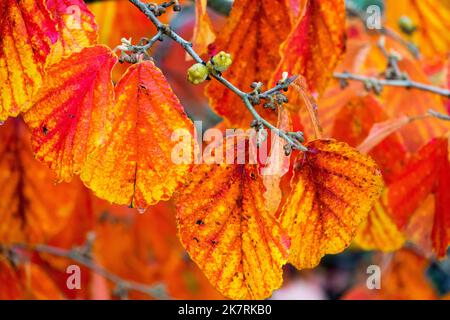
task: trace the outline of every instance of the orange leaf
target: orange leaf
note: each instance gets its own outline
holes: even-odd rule
[[[344,0],[304,0],[307,2],[299,19],[281,48],[282,58],[278,66],[274,80],[278,80],[282,72],[286,71],[290,74],[299,74],[305,77],[309,90],[320,93],[324,90],[332,75],[333,71],[340,59],[345,49],[345,4]]]
[[[397,118],[405,115],[414,117],[425,115],[430,107],[439,112],[446,114],[445,106],[440,96],[432,93],[414,89],[390,87],[385,87],[382,92],[381,97],[383,103],[384,109],[390,118]],[[447,133],[450,127],[445,121],[439,121],[434,118],[429,118],[416,121],[402,128],[399,132],[401,135],[403,143],[409,151],[415,152],[426,143],[433,138],[439,137]],[[403,71],[407,73],[412,80],[427,84],[431,84],[424,72],[422,71],[420,63],[404,57],[399,63],[399,68]]]
[[[419,152],[411,157],[401,172],[397,175],[395,180],[389,187],[389,205],[395,217],[397,225],[402,228],[405,227],[411,215],[431,192],[433,191],[439,176],[439,165],[441,165],[447,154],[447,139],[435,139],[419,150]]]
[[[345,103],[336,114],[331,135],[335,139],[348,143],[350,146],[355,147],[362,153],[369,153],[379,166],[381,170],[386,183],[390,183],[395,175],[403,168],[406,153],[405,149],[402,145],[399,135],[390,131],[396,129],[397,124],[387,119],[384,109],[375,97],[371,95],[366,95],[362,96],[354,96]],[[381,130],[377,133],[372,130],[380,123],[384,123],[384,121],[388,121],[386,131]],[[404,124],[403,119],[398,126]],[[362,144],[367,142],[367,146]],[[374,146],[375,142],[379,144]]]
[[[405,249],[396,252],[386,268],[381,274],[382,278],[381,286],[381,290],[371,290],[367,288],[366,284],[357,286],[348,292],[343,299],[350,300],[421,300],[436,299],[437,295],[431,283],[426,276],[426,271],[430,263],[427,259],[419,256],[411,251]]]
[[[183,190],[177,200],[177,217],[181,241],[191,257],[199,266],[209,280],[221,294],[234,299],[261,299],[269,297],[273,291],[282,285],[282,267],[288,258],[289,239],[271,214],[266,210],[263,195],[263,184],[256,164],[201,164],[193,168],[192,180]],[[226,138],[226,150],[232,150],[229,144],[234,138]],[[235,156],[244,150],[236,149]]]
[[[315,140],[307,144],[309,151],[304,154],[297,164],[296,172],[291,183],[293,190],[282,211],[280,218],[283,227],[287,229],[292,239],[292,244],[289,261],[299,269],[316,267],[323,255],[338,253],[345,249],[353,239],[361,222],[365,220],[370,209],[380,193],[382,186],[382,180],[381,175],[374,161],[369,157],[361,154],[344,143],[331,140]]]
[[[433,248],[439,257],[444,257],[450,242],[450,200],[448,196],[448,188],[450,167],[448,157],[448,138],[435,139],[419,150],[419,152],[410,159],[402,172],[400,172],[396,179],[389,187],[388,193],[389,199],[389,205],[392,217],[400,228],[405,228],[414,213],[430,194],[434,194],[436,198],[434,217],[434,222],[431,236],[433,243]]]
[[[97,43],[98,34],[94,16],[89,10],[83,0],[46,0],[47,7],[56,21],[56,26],[60,35],[58,40],[53,47],[50,55],[47,61],[47,66],[58,62],[64,57],[69,55],[74,52],[79,52],[84,48]]]
[[[100,197],[117,204],[131,204],[141,210],[145,210],[148,206],[162,200],[168,200],[190,167],[186,164],[177,164],[171,159],[173,149],[182,142],[172,141],[172,134],[179,129],[190,135],[188,140],[192,140],[193,124],[187,117],[182,106],[161,71],[150,60],[131,66],[116,87],[116,104],[114,110],[113,134],[103,147],[91,154],[81,175],[82,181]],[[187,148],[192,148],[190,141],[183,145]]]
[[[25,125],[18,119],[10,119],[5,125],[0,128],[0,139],[2,143],[0,147],[0,222],[0,242],[7,243],[26,241],[35,243],[45,241],[50,237],[59,232],[64,228],[74,208],[81,185],[76,182],[69,184],[54,185],[51,171],[33,157],[30,144],[30,136]]]
[[[63,296],[51,277],[46,273],[42,267],[34,263],[25,263],[18,266],[12,266],[9,262],[4,260],[4,258],[0,253],[0,299],[46,300],[51,300],[62,299]]]
[[[20,280],[18,276],[13,267],[1,254],[0,257],[0,300],[9,300],[18,299],[22,298],[22,290],[20,286]]]
[[[208,45],[215,41],[216,36],[212,24],[207,12],[207,0],[195,0],[196,23],[195,23],[193,39],[192,41],[194,50],[200,55],[207,53]]]
[[[117,59],[107,47],[99,45],[83,49],[80,53],[75,53],[47,69],[46,85],[42,87],[36,95],[35,104],[24,116],[27,123],[32,129],[32,135],[33,149],[37,158],[47,163],[56,174],[59,181],[70,181],[73,175],[80,172],[88,154],[105,141],[110,129],[109,118],[110,108],[113,104],[113,85],[111,79],[111,70]]]
[[[226,24],[219,33],[215,43],[211,46],[218,51],[224,50],[233,56],[233,65],[223,74],[227,79],[243,90],[249,90],[252,82],[260,81],[267,85],[274,70],[280,59],[279,45],[286,38],[291,27],[289,11],[285,0],[264,0],[260,1],[246,0],[236,0]],[[242,99],[216,81],[212,81],[206,88],[206,93],[214,110],[220,115],[225,117],[234,126],[248,127],[253,118],[244,105]],[[276,114],[262,111],[262,114],[267,113],[272,120],[276,121]]]
[[[365,250],[395,251],[401,248],[406,240],[404,235],[397,227],[390,214],[386,204],[387,200],[385,196],[382,196],[379,200],[376,201],[374,206],[370,212],[367,219],[359,226],[355,241],[358,246]],[[382,193],[385,195],[386,192]]]
[[[410,37],[403,33],[402,35],[415,44],[424,56],[433,58],[437,55],[446,55],[450,50],[450,41],[449,37],[443,36],[450,28],[450,6],[447,1],[433,0],[386,0],[386,25],[402,33],[399,23],[400,17],[408,17],[416,27],[415,31]]]
[[[47,56],[50,52],[50,45],[56,42],[58,36],[53,22],[43,0],[2,0],[0,4],[0,50],[0,121],[4,121],[9,116],[15,116],[31,107],[31,99],[42,82],[44,64]]]
[[[127,0],[104,0],[100,1],[93,1],[87,5],[95,17],[99,30],[99,34],[98,43],[104,44],[112,48],[121,44],[121,38],[132,39],[133,43],[137,43],[143,37],[149,37],[157,32],[155,27],[148,18]],[[113,70],[113,81],[118,81],[125,72],[129,64],[117,64]],[[172,10],[168,10],[165,14],[158,18],[164,23],[168,23]]]

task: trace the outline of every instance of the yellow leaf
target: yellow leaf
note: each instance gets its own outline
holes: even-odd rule
[[[358,226],[365,220],[374,202],[379,196],[382,186],[382,180],[380,172],[374,161],[370,157],[361,154],[344,143],[331,140],[315,140],[307,144],[309,151],[301,155],[296,167],[292,182],[292,190],[289,198],[283,208],[280,218],[282,225],[288,232],[292,239],[289,261],[299,269],[315,267],[319,263],[322,256],[341,252],[348,246],[355,236]]]

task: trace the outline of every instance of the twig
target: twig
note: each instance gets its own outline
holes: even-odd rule
[[[394,80],[380,79],[373,77],[348,73],[347,71],[343,73],[334,73],[334,77],[339,79],[346,80],[352,80],[361,82],[366,83],[370,83],[382,86],[403,87],[409,89],[416,89],[426,91],[444,96],[450,99],[450,91],[446,89],[429,85],[414,81],[410,80]]]
[[[439,119],[446,121],[450,121],[450,117],[449,115],[443,114],[432,109],[429,109],[428,112],[428,114]]]
[[[89,269],[115,284],[118,291],[126,294],[130,291],[137,291],[157,299],[169,299],[168,295],[166,294],[164,286],[160,284],[154,285],[151,286],[124,279],[106,269],[92,260],[88,255],[84,254],[82,250],[76,248],[72,249],[64,249],[43,244],[37,244],[35,245],[18,243],[8,247],[12,250],[22,249],[23,250],[48,254],[69,259]]]
[[[290,84],[296,78],[293,77],[283,81],[273,88],[259,94],[255,97],[254,93],[247,93],[242,91],[230,82],[219,73],[211,73],[210,76],[218,81],[242,99],[245,105],[257,122],[261,123],[267,128],[272,130],[281,137],[294,149],[305,151],[308,149],[300,143],[300,142],[288,133],[275,127],[266,120],[262,118],[253,106],[253,101],[257,101],[261,99],[267,100],[270,96],[288,88]],[[188,54],[192,57],[195,62],[204,64],[205,63],[199,55],[195,51],[192,46],[192,44],[180,36],[167,25],[160,22],[148,5],[139,0],[128,0],[133,4],[142,12],[146,15],[149,20],[154,24],[158,31],[160,33],[170,38],[182,46]]]

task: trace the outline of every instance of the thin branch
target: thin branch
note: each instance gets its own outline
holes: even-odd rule
[[[382,79],[361,75],[353,74],[346,72],[342,73],[334,73],[334,77],[338,79],[358,81],[364,83],[369,83],[377,85],[382,86],[403,87],[409,89],[416,89],[430,92],[436,94],[441,95],[445,97],[450,98],[450,91],[446,89],[406,79],[407,80],[392,80]]]
[[[270,96],[283,90],[287,90],[290,84],[296,78],[294,77],[290,78],[283,81],[273,88],[255,95],[254,93],[247,93],[242,91],[230,82],[219,73],[211,73],[210,76],[218,81],[242,99],[245,105],[257,122],[261,123],[267,128],[272,130],[281,137],[294,149],[305,151],[308,149],[302,145],[301,142],[291,136],[290,133],[286,132],[275,127],[266,120],[262,118],[253,106],[253,101],[258,101],[261,99],[268,100]],[[192,44],[180,36],[173,30],[169,26],[164,24],[159,21],[154,12],[150,9],[148,5],[139,0],[128,0],[133,4],[142,12],[146,15],[149,20],[154,24],[158,31],[160,33],[170,38],[182,46],[188,54],[192,57],[195,62],[205,64],[201,57],[196,53],[192,46]]]
[[[48,254],[69,259],[89,269],[108,280],[116,285],[116,289],[121,293],[126,295],[129,291],[136,291],[157,299],[169,299],[168,295],[166,294],[164,286],[160,284],[154,285],[151,286],[124,279],[106,269],[92,260],[88,255],[84,254],[82,250],[78,249],[64,249],[43,244],[36,244],[36,245],[18,243],[8,247],[12,250],[20,249],[33,252]]]
[[[428,112],[429,115],[442,120],[446,121],[450,121],[450,117],[449,115],[443,114],[432,109],[429,109]]]

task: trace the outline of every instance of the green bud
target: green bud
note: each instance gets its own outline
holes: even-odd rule
[[[209,72],[207,66],[206,66],[201,63],[197,63],[193,65],[188,69],[187,77],[188,75],[188,81],[195,85],[204,82],[207,78],[209,74]]]
[[[399,19],[398,24],[403,33],[410,35],[414,33],[416,31],[417,27],[411,19],[407,16],[401,16]]]
[[[214,70],[219,72],[223,72],[227,70],[230,66],[232,63],[232,59],[231,55],[223,51],[221,51],[213,57],[212,56],[211,61],[208,62],[208,67],[213,69]]]

